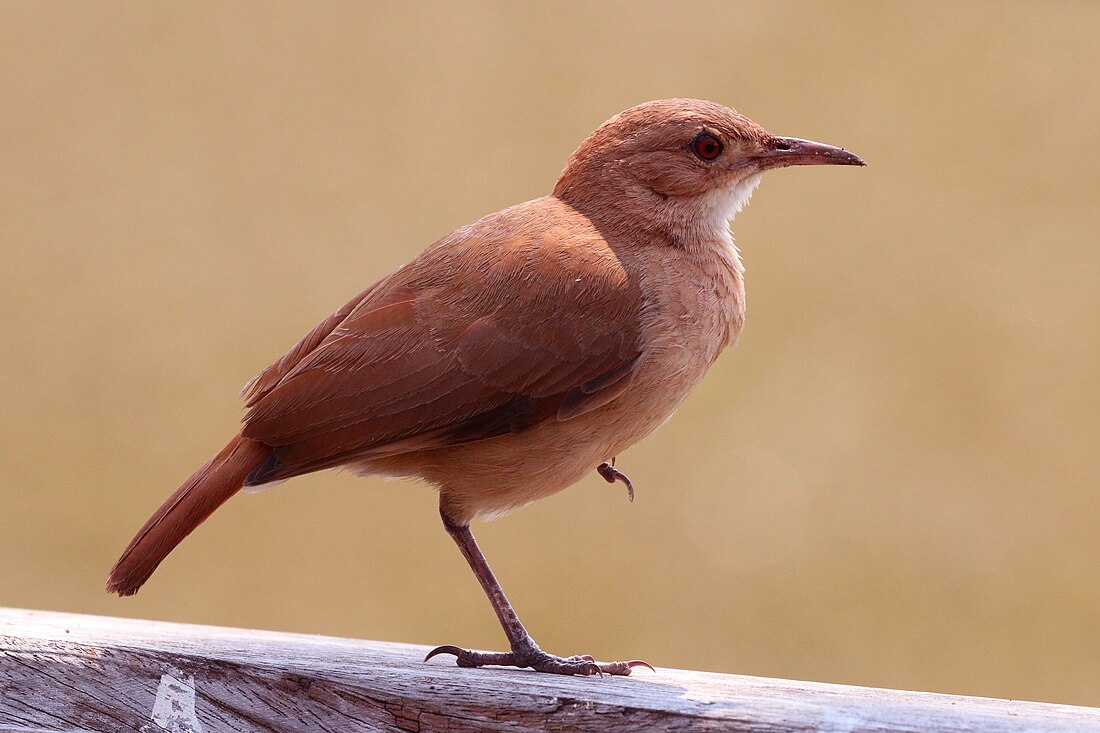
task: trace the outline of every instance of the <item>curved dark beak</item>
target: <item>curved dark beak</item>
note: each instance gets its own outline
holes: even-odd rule
[[[757,156],[756,161],[762,170],[781,167],[801,165],[843,165],[866,166],[865,162],[854,154],[841,148],[798,138],[773,137],[765,143],[764,151]]]

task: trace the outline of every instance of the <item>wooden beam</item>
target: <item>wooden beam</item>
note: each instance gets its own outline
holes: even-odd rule
[[[1100,732],[1100,710],[1073,706],[899,691],[665,669],[636,671],[633,677],[567,678],[521,670],[461,669],[441,659],[422,664],[426,648],[413,645],[0,608],[0,733],[92,732],[197,733],[284,731],[356,733],[360,731],[745,731],[765,733],[784,731],[912,731],[922,733],[1041,731]]]

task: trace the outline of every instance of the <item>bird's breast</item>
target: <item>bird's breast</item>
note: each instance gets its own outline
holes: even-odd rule
[[[668,372],[659,376],[672,380],[677,373],[694,379],[693,386],[726,346],[735,343],[744,321],[745,307],[744,287],[740,260],[731,240],[728,244],[716,242],[703,253],[674,252],[653,262],[645,270],[642,288],[644,301],[642,330],[645,350],[655,372]]]
[[[736,341],[744,319],[744,291],[739,259],[724,256],[694,257],[690,253],[677,251],[656,256],[642,268],[643,318],[642,329],[643,355],[629,392],[609,405],[604,424],[616,424],[621,431],[614,437],[622,441],[621,449],[639,440],[667,420],[702,379],[724,348]]]

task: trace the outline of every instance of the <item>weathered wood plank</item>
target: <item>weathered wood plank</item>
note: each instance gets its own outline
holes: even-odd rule
[[[425,648],[411,645],[0,608],[0,733],[38,733],[126,731],[190,733],[292,731],[356,733],[360,731],[741,731],[769,733],[780,731],[939,731],[1051,731],[1100,732],[1100,709],[910,692],[663,669],[652,675],[643,669],[630,678],[565,678],[517,670],[463,670],[442,661],[422,664]]]

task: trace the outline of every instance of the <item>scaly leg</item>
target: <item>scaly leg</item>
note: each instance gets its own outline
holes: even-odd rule
[[[653,669],[648,663],[637,659],[625,662],[596,663],[591,656],[581,655],[563,658],[542,651],[524,627],[505,595],[478,546],[468,525],[456,524],[440,511],[444,526],[463,554],[492,604],[511,646],[511,652],[478,652],[447,645],[434,648],[425,658],[425,662],[438,654],[453,654],[459,667],[504,666],[529,667],[537,671],[570,675],[589,675],[598,674],[629,675],[633,667],[642,666]]]

